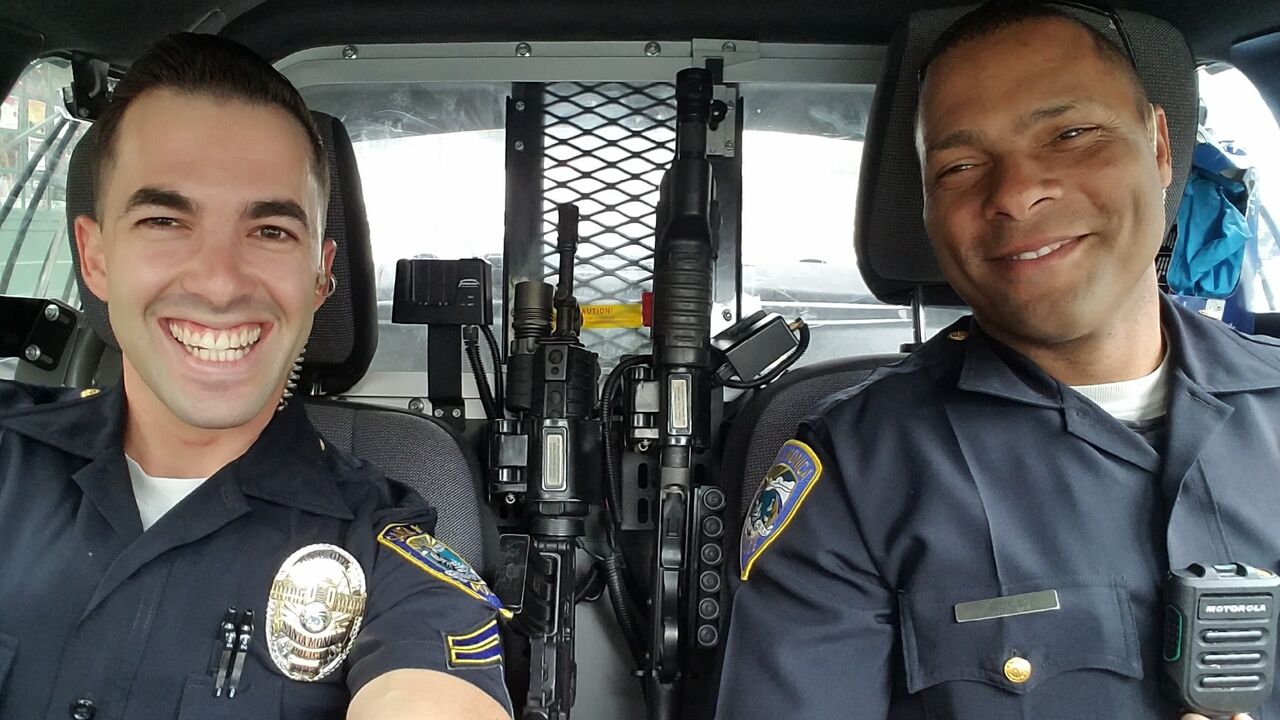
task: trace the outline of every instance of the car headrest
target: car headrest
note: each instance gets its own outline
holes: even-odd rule
[[[883,76],[875,92],[863,149],[855,222],[855,247],[860,270],[869,288],[883,302],[910,305],[914,290],[924,289],[926,297],[954,298],[939,267],[924,228],[921,177],[914,141],[914,125],[921,64],[941,32],[977,5],[916,12],[895,36],[890,46]],[[1176,217],[1195,144],[1198,98],[1194,59],[1183,37],[1174,27],[1159,19],[1133,12],[1118,11],[1136,58],[1140,77],[1151,101],[1165,108],[1174,176],[1166,199],[1166,231]],[[1101,31],[1119,47],[1119,35],[1105,16],[1063,6],[1054,6]]]
[[[362,377],[370,364],[377,346],[377,306],[369,228],[357,165],[349,135],[339,120],[323,113],[312,112],[328,154],[331,182],[325,236],[336,241],[337,249],[332,271],[337,279],[337,289],[316,313],[303,364],[301,388],[318,387],[325,395],[345,392]],[[94,179],[91,172],[91,157],[96,148],[96,128],[90,128],[75,148],[70,161],[67,183],[67,210],[68,232],[80,295],[87,322],[109,347],[119,349],[109,321],[107,306],[84,285],[75,239],[74,222],[79,215],[94,215]]]

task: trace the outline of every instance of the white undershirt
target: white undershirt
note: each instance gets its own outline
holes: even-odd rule
[[[1071,386],[1078,392],[1121,421],[1138,422],[1159,418],[1166,414],[1168,403],[1168,351],[1160,364],[1150,375],[1133,380],[1093,385]]]
[[[125,458],[128,466],[130,478],[144,532],[159,519],[204,482],[208,478],[176,478],[154,477],[147,474],[138,463],[126,454]]]

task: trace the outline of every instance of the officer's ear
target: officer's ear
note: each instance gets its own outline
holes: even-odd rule
[[[332,272],[333,264],[336,253],[336,241],[326,237],[322,242],[321,266],[318,276],[316,301],[314,307],[318,310],[332,293],[336,290],[336,279]]]
[[[101,226],[92,218],[86,215],[76,217],[74,228],[80,263],[80,271],[86,285],[92,293],[105,303],[109,302],[108,281],[105,253],[102,244]]]

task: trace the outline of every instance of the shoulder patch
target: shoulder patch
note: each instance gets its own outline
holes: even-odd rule
[[[797,440],[790,440],[781,448],[774,464],[759,487],[745,517],[740,542],[741,564],[741,580],[746,581],[754,563],[768,546],[784,529],[822,473],[822,463],[809,445]]]
[[[498,625],[496,620],[490,620],[477,628],[458,635],[444,633],[445,641],[448,652],[448,666],[455,669],[487,666],[500,664],[502,659]]]
[[[394,523],[389,525],[379,534],[378,542],[394,551],[411,563],[436,578],[489,605],[496,610],[503,611],[501,601],[490,589],[487,584],[461,556],[442,542],[422,530],[417,524]]]

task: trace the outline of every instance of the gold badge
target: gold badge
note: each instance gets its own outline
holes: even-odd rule
[[[314,544],[299,549],[286,559],[272,583],[267,610],[267,636],[270,654],[277,667],[291,679],[308,682],[318,680],[330,674],[342,664],[358,633],[363,619],[367,595],[365,575],[357,560],[342,548],[327,544]]]

